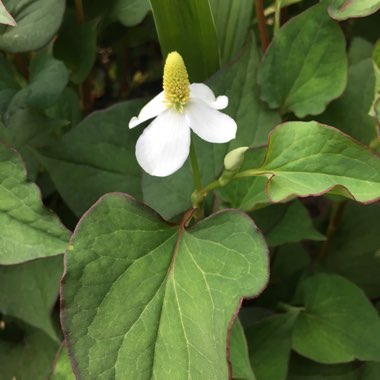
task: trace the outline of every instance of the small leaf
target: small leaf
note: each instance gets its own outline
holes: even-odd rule
[[[58,352],[54,362],[52,372],[49,377],[49,380],[75,380],[75,376],[72,369],[70,362],[67,348],[65,344],[62,344]]]
[[[296,200],[286,204],[277,204],[254,211],[250,214],[255,222],[263,233],[269,246],[277,246],[287,243],[298,242],[304,240],[323,240],[326,238],[314,228],[309,214],[307,210],[300,201]]]
[[[28,325],[15,320],[6,319],[4,328],[0,332],[0,359],[1,377],[4,379],[22,379],[47,380],[52,362],[59,345],[39,329],[34,328]]]
[[[261,98],[267,102],[271,108],[280,108],[281,113],[294,112],[300,119],[308,115],[316,115],[323,112],[329,102],[341,95],[346,85],[347,65],[344,36],[338,25],[327,16],[325,3],[321,3],[308,9],[285,24],[276,34],[265,55],[259,73],[259,83],[261,87]]]
[[[345,20],[351,18],[364,17],[376,12],[380,7],[380,0],[330,0],[331,5],[328,8],[328,12],[331,17],[339,21]]]
[[[128,130],[128,121],[137,114],[142,105],[142,101],[130,101],[120,103],[105,110],[92,113],[64,136],[59,144],[55,144],[50,147],[42,149],[38,152],[38,158],[47,169],[57,189],[68,205],[77,216],[82,215],[99,197],[108,192],[117,191],[126,191],[141,199],[141,171],[135,157],[135,144],[138,136],[141,132],[137,129],[133,130]]]
[[[63,257],[59,256],[34,260],[16,265],[4,266],[0,266],[0,287],[2,290],[0,293],[0,310],[3,315],[13,316],[33,326],[42,330],[53,339],[57,340],[56,333],[52,325],[51,318],[51,311],[58,297],[59,283],[63,270]]]
[[[237,317],[234,321],[231,331],[230,340],[230,357],[232,368],[232,375],[233,379],[246,380],[256,380],[250,364],[247,344],[243,328],[239,319]]]
[[[18,155],[13,151],[8,149],[0,142],[0,223],[2,230],[0,237],[0,264],[5,265],[14,264],[38,258],[57,255],[64,252],[70,235],[55,215],[43,207],[39,190],[35,185],[26,181],[25,169]]]
[[[250,358],[252,365],[258,380],[285,380],[287,375],[288,363],[291,350],[291,344],[292,330],[297,318],[297,313],[288,313],[273,316],[260,321],[248,328],[246,334],[250,352]]]
[[[268,148],[263,164],[252,172],[264,174],[269,178],[266,187],[268,197],[274,202],[279,202],[297,196],[303,197],[325,193],[334,189],[338,193],[364,203],[373,202],[380,198],[380,159],[363,146],[334,128],[314,122],[287,122],[275,128],[270,135]]]
[[[355,359],[380,361],[380,321],[376,311],[365,295],[357,286],[340,276],[323,274],[317,274],[306,279],[300,284],[294,302],[304,304],[305,310],[299,314],[293,333],[293,348],[302,355],[319,362],[328,364],[349,362]]]
[[[133,26],[139,24],[150,10],[150,5],[149,0],[114,0],[111,5],[111,7],[109,15],[111,18],[119,20],[123,25],[128,26]]]
[[[250,219],[235,210],[217,213],[186,230],[183,225],[175,226],[166,223],[149,209],[139,204],[125,194],[114,194],[103,197],[81,221],[72,240],[73,250],[66,253],[66,272],[62,281],[62,324],[80,379],[95,379],[101,375],[109,378],[124,379],[126,374],[131,378],[166,380],[170,378],[223,379],[229,377],[226,355],[227,330],[242,298],[257,295],[264,287],[268,278],[268,263],[267,250],[263,238]]]
[[[4,6],[1,0],[0,3],[0,24],[4,24],[14,26],[17,24],[11,15]]]
[[[200,0],[167,0],[163,2],[159,0],[150,0],[157,31],[161,47],[162,54],[164,58],[172,51],[178,51],[184,60],[189,73],[190,82],[203,82],[211,75],[219,69],[219,52],[216,32],[209,3],[208,1]]]
[[[4,0],[4,4],[8,10],[13,16],[16,22],[17,26],[0,26],[0,49],[10,52],[25,52],[39,49],[48,43],[57,31],[61,23],[65,7],[65,0]]]
[[[67,84],[69,75],[65,65],[48,54],[44,52],[40,52],[32,59],[29,67],[30,77],[29,83],[18,92],[13,98],[9,105],[6,117],[8,117],[14,112],[20,108],[28,106],[33,108],[44,109],[50,107],[57,101]]]

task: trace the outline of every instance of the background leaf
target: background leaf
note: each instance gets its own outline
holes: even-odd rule
[[[301,283],[294,301],[297,304],[302,303],[306,309],[299,314],[293,333],[293,347],[298,353],[311,359],[323,363],[342,363],[351,361],[355,359],[380,361],[380,322],[377,312],[361,290],[352,283],[340,276],[323,274],[317,274],[306,279]]]
[[[159,0],[150,0],[163,57],[166,58],[167,54],[172,51],[178,51],[182,56],[188,70],[190,82],[202,82],[218,70],[220,65],[218,44],[216,32],[209,3],[208,1],[200,0],[167,0],[163,2]]]
[[[54,362],[52,372],[50,375],[49,380],[75,380],[75,376],[71,367],[67,348],[65,344],[62,344],[58,352]]]
[[[347,61],[345,53],[345,41],[344,36],[338,25],[327,16],[325,3],[321,3],[296,16],[284,25],[274,37],[263,59],[258,78],[261,90],[261,98],[267,102],[271,108],[280,108],[281,113],[293,112],[301,119],[307,115],[316,115],[322,112],[330,101],[341,95],[346,85],[347,67]]]
[[[16,22],[16,26],[0,26],[0,49],[10,52],[22,52],[36,50],[46,45],[57,31],[61,23],[65,7],[65,0],[4,0],[4,5],[14,18]]]
[[[331,17],[339,21],[348,19],[349,18],[364,17],[369,15],[377,11],[380,7],[380,0],[330,0],[331,5],[328,7],[328,11]]]
[[[51,313],[54,305],[58,297],[59,283],[63,270],[63,257],[59,256],[34,260],[16,265],[4,266],[0,266],[0,286],[2,290],[0,294],[0,310],[2,314],[15,317],[43,331],[53,339],[57,341],[57,335],[51,320]]]
[[[82,220],[72,241],[72,250],[67,253],[67,267],[63,280],[62,305],[63,309],[62,320],[68,344],[81,378],[91,379],[101,374],[117,379],[124,378],[127,372],[130,377],[166,379],[188,377],[214,379],[228,378],[226,354],[227,329],[243,296],[253,296],[262,290],[268,278],[268,259],[264,240],[249,218],[236,211],[219,212],[185,231],[183,224],[176,226],[167,224],[154,213],[123,194],[115,194],[103,197]]]
[[[36,185],[27,182],[24,167],[18,155],[13,151],[8,149],[0,142],[0,223],[2,230],[0,237],[0,264],[14,264],[42,257],[57,255],[64,252],[70,235],[55,215],[43,207],[39,191]]]
[[[13,18],[6,9],[3,4],[1,0],[0,3],[0,24],[4,24],[14,26],[17,24]]]

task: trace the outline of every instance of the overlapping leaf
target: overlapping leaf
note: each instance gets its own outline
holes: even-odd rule
[[[150,210],[121,193],[104,197],[82,220],[76,230],[71,247],[66,256],[66,272],[63,279],[62,300],[62,320],[73,362],[81,379],[93,379],[100,375],[124,380],[126,373],[130,378],[149,379],[162,379],[175,378],[220,379],[229,377],[226,354],[227,330],[242,297],[258,294],[266,283],[268,275],[268,260],[264,240],[249,218],[236,211],[228,211],[215,214],[187,230],[182,223],[178,226],[169,225]]]
[[[380,0],[330,0],[331,5],[329,6],[328,11],[331,17],[339,21],[349,19],[349,18],[364,17],[369,15],[377,11],[380,7]]]
[[[0,264],[14,264],[38,258],[57,255],[64,252],[70,235],[55,215],[43,207],[39,190],[35,185],[26,181],[25,169],[17,153],[0,144],[0,223],[2,230],[0,237]]]

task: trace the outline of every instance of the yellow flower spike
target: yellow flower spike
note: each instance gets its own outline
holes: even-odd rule
[[[177,52],[172,52],[168,54],[164,67],[163,84],[165,100],[165,104],[169,107],[174,106],[178,111],[182,112],[184,107],[188,101],[190,96],[190,84],[187,71],[182,56]]]

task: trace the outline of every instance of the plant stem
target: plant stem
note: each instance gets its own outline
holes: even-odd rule
[[[193,141],[191,141],[190,148],[190,158],[192,167],[194,182],[195,187],[196,191],[200,191],[202,187],[198,163],[196,155],[196,153]]]
[[[332,204],[332,209],[329,224],[327,230],[327,236],[325,241],[324,241],[319,254],[317,258],[318,261],[322,261],[326,257],[330,243],[330,242],[336,231],[338,227],[342,217],[344,209],[347,203],[346,201],[342,201],[342,202]]]
[[[282,0],[276,0],[275,3],[275,11],[274,28],[274,33],[275,35],[278,31],[280,27],[281,9]]]
[[[84,22],[84,10],[82,0],[75,0],[75,11],[76,17],[78,24],[80,24]]]
[[[282,302],[278,302],[277,307],[287,312],[294,312],[298,313],[301,311],[305,310],[305,307],[301,306],[296,306],[290,305],[286,303]]]
[[[267,32],[266,26],[266,22],[264,12],[263,0],[255,0],[256,14],[258,24],[260,39],[262,47],[263,52],[265,52],[269,44],[269,38]]]

